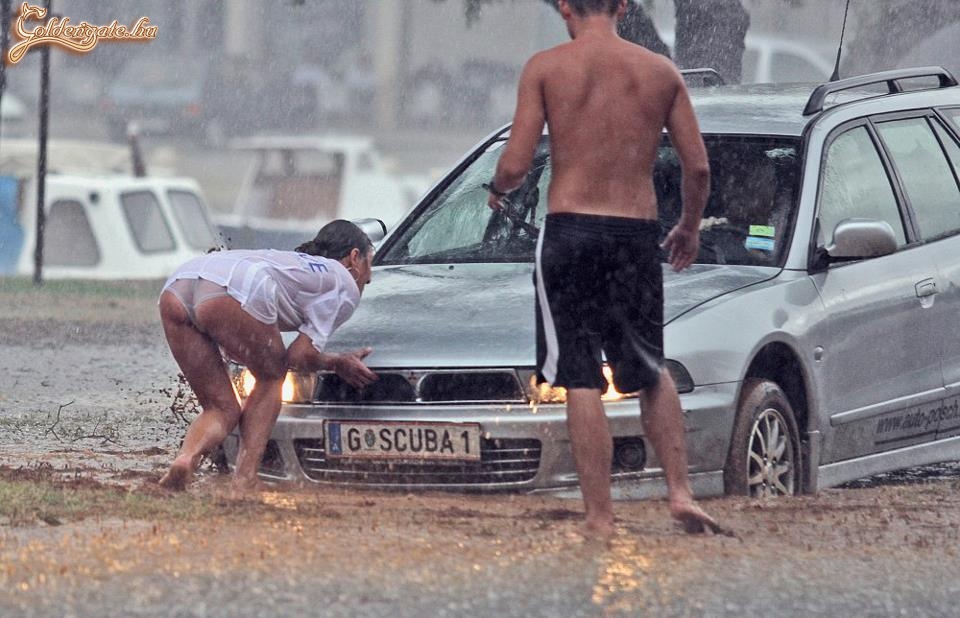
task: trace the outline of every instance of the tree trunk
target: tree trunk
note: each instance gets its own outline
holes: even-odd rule
[[[689,69],[706,67],[715,68],[728,83],[739,83],[742,77],[741,72],[745,35],[750,23],[749,15],[738,0],[674,0],[676,10],[675,61],[679,67]]]
[[[875,0],[867,6],[860,2],[853,2],[851,6],[846,39],[841,57],[841,77],[873,72],[891,68],[897,66],[902,56],[926,37],[935,33],[942,27],[960,20],[960,3],[910,0]]]
[[[640,5],[630,0],[626,14],[618,25],[618,33],[625,39],[640,45],[654,52],[670,57],[670,50],[660,37],[652,20]]]

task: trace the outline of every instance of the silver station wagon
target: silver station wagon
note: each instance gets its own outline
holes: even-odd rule
[[[696,264],[678,275],[665,267],[665,335],[667,362],[682,395],[693,489],[700,496],[734,493],[764,496],[808,492],[889,469],[960,459],[960,89],[949,72],[935,67],[892,71],[812,86],[772,85],[694,89],[693,94],[713,173],[713,188],[702,227],[702,248]],[[329,342],[330,351],[372,346],[368,362],[380,381],[356,391],[333,374],[290,375],[284,387],[284,405],[261,466],[262,478],[325,484],[419,489],[576,491],[577,480],[565,426],[564,390],[535,386],[533,255],[551,174],[548,136],[544,134],[525,185],[510,195],[507,213],[490,211],[482,184],[489,180],[510,130],[505,126],[475,147],[381,243],[370,285],[356,314]],[[614,490],[621,498],[665,495],[661,468],[643,433],[636,394],[609,390],[603,395],[614,438]],[[665,232],[681,213],[679,161],[665,136],[653,174]],[[236,457],[236,436],[226,442],[228,457]],[[237,367],[241,397],[246,375]]]

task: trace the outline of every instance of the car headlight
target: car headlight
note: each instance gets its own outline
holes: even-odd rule
[[[314,400],[318,381],[317,375],[313,373],[304,373],[288,372],[282,385],[281,398],[283,403],[309,403]],[[248,397],[256,383],[256,379],[248,368],[240,368],[234,379],[234,383],[238,396],[242,399]]]
[[[562,387],[555,387],[548,384],[537,385],[537,375],[532,373],[528,381],[527,388],[527,395],[531,402],[541,404],[559,404],[566,403],[566,389]],[[628,393],[620,393],[614,386],[612,370],[609,365],[604,364],[602,368],[603,374],[608,382],[608,388],[601,396],[601,400],[607,402],[617,401],[628,398],[634,398],[638,396],[638,392]]]

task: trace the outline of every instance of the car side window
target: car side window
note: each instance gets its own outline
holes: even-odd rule
[[[823,167],[819,201],[817,245],[823,247],[831,242],[836,225],[848,218],[866,218],[885,221],[890,225],[900,248],[906,244],[904,228],[895,195],[879,154],[866,128],[861,125],[842,134],[830,143]]]
[[[939,122],[933,121],[933,125],[938,136],[945,149],[956,179],[960,179],[960,146],[955,138],[949,134],[945,127]]]
[[[151,191],[137,191],[122,194],[120,198],[123,211],[131,232],[139,249],[144,253],[148,253],[174,250],[176,245],[157,198]]]
[[[960,229],[960,190],[943,150],[926,119],[921,117],[878,123],[877,129],[898,171],[903,188],[915,214],[921,238],[926,240],[944,236]]]
[[[951,119],[956,127],[960,128],[960,108],[953,108],[951,109],[942,110],[945,115]]]
[[[50,207],[46,219],[44,241],[44,263],[51,266],[94,266],[100,262],[100,253],[96,238],[83,205],[76,200],[57,200]]]

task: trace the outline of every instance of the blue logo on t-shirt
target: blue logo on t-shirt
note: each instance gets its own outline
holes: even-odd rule
[[[328,271],[326,265],[320,262],[311,260],[302,255],[301,254],[301,258],[309,269],[313,272],[324,273]]]

